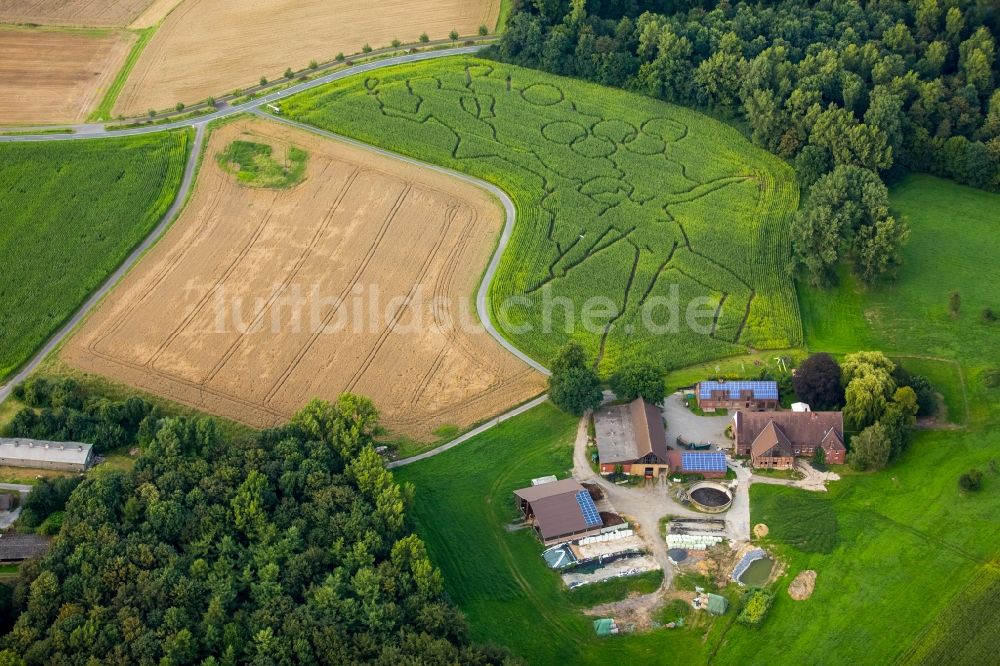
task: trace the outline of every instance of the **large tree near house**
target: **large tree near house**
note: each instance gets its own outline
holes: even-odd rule
[[[835,359],[827,353],[818,353],[812,355],[802,362],[796,370],[792,380],[794,391],[799,401],[807,403],[815,410],[839,409],[844,404],[844,392],[841,381],[841,368]]]

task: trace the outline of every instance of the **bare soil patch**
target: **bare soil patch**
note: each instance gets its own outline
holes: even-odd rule
[[[74,366],[255,427],[280,424],[313,397],[332,399],[345,390],[373,397],[392,433],[426,441],[444,424],[466,428],[542,392],[544,379],[501,347],[478,325],[462,325],[502,223],[502,210],[485,192],[450,177],[264,120],[239,120],[216,131],[211,137],[192,201],[165,237],[107,299],[62,352],[65,360]],[[236,139],[269,145],[280,159],[293,146],[308,153],[305,179],[290,189],[245,188],[214,159]]]
[[[0,0],[0,23],[32,23],[42,25],[52,25],[98,27],[112,27],[127,26],[140,15],[152,4],[162,0]]]
[[[0,79],[3,83],[3,93],[0,97],[0,124],[81,122],[99,102],[100,96],[114,78],[127,56],[136,35],[127,31],[99,33],[65,30],[0,27]]]
[[[790,596],[795,600],[804,600],[809,598],[813,593],[817,576],[816,570],[804,570],[797,575],[789,585],[788,591]]]
[[[241,87],[255,85],[261,76],[276,80],[289,67],[297,70],[306,67],[311,60],[325,61],[339,53],[358,53],[366,43],[375,48],[388,46],[394,38],[413,43],[424,31],[433,39],[446,38],[453,28],[463,35],[475,34],[480,25],[495,26],[500,0],[374,0],[365,4],[343,0],[259,0],[252,3],[235,3],[228,0],[186,0],[169,15],[145,49],[116,103],[115,112],[132,115],[174,106],[179,101],[188,104]]]
[[[755,537],[759,539],[766,537],[769,533],[769,529],[767,525],[763,523],[757,523],[753,528],[753,532]]]

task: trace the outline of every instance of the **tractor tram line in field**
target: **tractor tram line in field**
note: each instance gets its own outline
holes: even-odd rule
[[[300,92],[357,74],[409,62],[473,53],[484,47],[479,45],[404,55],[356,65],[243,104],[227,107],[201,117],[162,125],[108,131],[102,124],[76,126],[73,134],[27,134],[0,136],[0,143],[75,141],[161,133],[184,128],[194,128],[195,138],[187,155],[180,187],[172,204],[155,228],[85,302],[67,322],[14,374],[0,388],[0,403],[7,399],[15,385],[26,379],[48,355],[59,347],[94,308],[160,238],[182,211],[191,192],[209,124],[215,121],[258,109]],[[507,213],[507,221],[494,260],[504,251],[513,223],[514,206],[498,188],[491,186],[484,188],[501,200]],[[544,368],[516,350],[490,325],[488,311],[483,306],[478,312],[488,332],[510,351],[537,370],[544,372]],[[301,123],[290,123],[298,127],[344,141],[358,147],[424,167],[428,166],[410,158],[379,150],[362,143],[343,139]],[[457,176],[482,187],[486,184],[462,175]],[[483,283],[488,283],[491,274],[488,270]],[[430,167],[437,171],[456,175],[440,168]],[[497,261],[491,261],[494,271]]]
[[[690,138],[688,123],[668,118],[649,118],[636,126],[604,116],[571,99],[559,87],[540,83],[512,89],[510,75],[502,86],[540,109],[552,104],[566,104],[583,118],[593,118],[594,129],[570,127],[569,121],[555,120],[544,124],[554,139],[564,141],[583,130],[588,148],[600,160],[607,161],[620,178],[628,175],[626,167],[630,160],[666,159],[687,184],[665,195],[638,191],[640,184],[627,181],[626,201],[607,201],[600,172],[562,173],[557,160],[550,164],[532,147],[521,159],[492,150],[496,158],[523,172],[529,172],[541,181],[544,194],[541,206],[549,220],[547,237],[557,250],[554,258],[546,263],[547,276],[526,291],[531,293],[551,281],[564,281],[579,267],[607,252],[619,253],[615,249],[622,241],[633,249],[628,278],[619,295],[623,306],[616,317],[606,322],[598,341],[599,359],[603,359],[612,331],[630,329],[637,310],[656,292],[656,282],[671,272],[700,290],[717,294],[710,337],[738,345],[745,332],[756,292],[741,276],[696,249],[681,220],[671,213],[671,206],[691,203],[719,189],[756,179],[742,174],[721,175],[701,181],[689,173],[684,160],[667,153],[668,146]],[[505,349],[537,372],[548,374],[547,369],[532,358],[540,355],[534,347],[530,356],[521,349],[522,339],[510,338],[496,328],[492,319],[496,273],[507,270],[503,255],[512,240],[518,243],[515,228],[517,205],[503,189],[481,178],[353,139],[315,125],[263,111],[290,96],[360,74],[394,66],[459,55],[471,55],[484,47],[477,45],[391,57],[346,68],[239,105],[223,108],[211,114],[164,125],[112,130],[99,126],[77,126],[75,134],[1,136],[0,142],[61,141],[157,133],[184,127],[195,127],[199,138],[184,171],[184,184],[174,205],[158,227],[159,234],[170,224],[189,195],[206,128],[216,121],[246,112],[427,169],[473,184],[497,198],[505,210],[504,226],[476,294],[475,310],[486,331]],[[555,237],[556,205],[562,183],[599,206],[601,220],[622,206],[654,206],[667,224],[676,228],[678,237],[653,267],[644,254],[654,250],[635,225],[623,231],[612,218],[604,223],[604,229],[583,247],[582,233],[565,246]],[[487,120],[497,111],[498,101],[495,95],[477,95],[472,85],[494,75],[493,65],[476,64],[473,71],[465,64],[465,85],[456,88],[473,94],[475,115]],[[25,369],[30,372],[52,349],[56,348],[139,257],[133,255],[99,292],[98,298],[89,300],[68,325],[49,342]],[[476,152],[476,142],[467,145],[467,134],[433,114],[418,119],[402,114],[404,120],[434,121],[454,136],[451,157],[460,162]],[[295,365],[295,361],[273,385],[264,403],[253,407],[269,412],[276,420],[285,412],[270,402]],[[381,94],[393,91],[381,87],[379,78],[365,81],[365,88],[378,103],[383,115],[389,113]],[[708,276],[715,274],[722,268],[726,285],[739,285],[735,293],[728,287],[714,286]],[[431,103],[406,79],[406,89],[419,101],[417,109]],[[498,125],[486,121],[476,127],[488,127],[488,141],[498,141]],[[8,395],[13,385],[26,376],[24,371],[0,390],[0,401]],[[183,381],[201,392],[217,393],[202,383]],[[160,236],[156,233],[142,246],[143,252]],[[435,77],[438,87],[450,89],[450,83]],[[242,404],[246,402],[226,392],[225,398]],[[156,375],[153,357],[144,365]],[[171,342],[164,339],[157,357]],[[739,308],[739,321],[728,322]],[[610,143],[611,155],[606,154],[606,147],[599,142]]]

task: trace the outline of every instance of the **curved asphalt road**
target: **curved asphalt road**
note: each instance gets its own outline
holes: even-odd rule
[[[488,291],[499,264],[501,256],[509,243],[516,219],[516,207],[508,195],[498,187],[486,181],[453,170],[428,163],[375,147],[365,143],[325,130],[279,116],[268,114],[256,109],[256,114],[267,118],[384,156],[419,166],[468,183],[485,190],[500,200],[505,212],[505,223],[496,249],[485,272],[477,293],[476,302],[477,313],[484,327],[504,348],[537,371],[545,375],[551,374],[546,368],[522,352],[497,331],[492,322],[488,305]]]
[[[495,251],[480,284],[476,300],[477,313],[486,331],[512,354],[542,374],[550,374],[546,368],[519,350],[498,332],[492,322],[488,306],[488,290],[512,234],[516,216],[515,205],[508,195],[493,184],[458,172],[384,150],[311,126],[261,112],[261,107],[315,87],[358,74],[395,65],[449,56],[476,53],[483,46],[470,46],[393,57],[349,67],[339,71],[239,105],[226,107],[200,117],[157,126],[146,126],[121,130],[106,130],[103,125],[76,125],[74,134],[0,136],[0,142],[22,142],[94,139],[152,133],[187,127],[195,127],[196,137],[187,161],[181,187],[173,204],[153,231],[87,300],[65,325],[37,352],[33,358],[0,389],[0,403],[9,396],[13,388],[37,368],[45,357],[55,349],[159,238],[184,206],[191,189],[197,164],[204,141],[206,125],[214,120],[245,112],[253,112],[369,151],[440,172],[482,188],[498,198],[505,209],[505,224]],[[397,461],[391,466],[398,466],[442,452],[544,401],[547,396],[541,396],[494,419],[448,443],[413,458]]]

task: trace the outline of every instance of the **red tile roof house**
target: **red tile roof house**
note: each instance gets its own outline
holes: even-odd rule
[[[573,479],[564,479],[520,489],[514,491],[518,507],[527,521],[532,524],[542,541],[547,546],[565,542],[592,535],[600,534],[603,530],[604,523],[588,491],[579,483]]]
[[[750,457],[752,467],[776,469],[792,469],[796,457],[812,457],[817,448],[822,448],[827,462],[831,464],[844,464],[846,455],[843,433],[843,418],[841,412],[739,412],[734,415],[734,428],[736,455]]]
[[[624,473],[652,478],[669,473],[668,449],[662,414],[657,407],[640,398],[626,405],[613,405],[599,409],[594,415],[595,430],[601,474],[612,474],[618,465],[622,466]]]
[[[704,411],[712,411],[716,409],[739,410],[776,410],[779,406],[779,393],[776,381],[702,381],[696,387],[696,392],[698,407]]]

